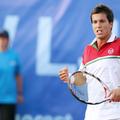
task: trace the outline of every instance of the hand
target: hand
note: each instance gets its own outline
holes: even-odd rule
[[[120,102],[120,88],[115,88],[117,89],[113,89],[109,94],[108,97],[110,98],[110,102]]]
[[[69,79],[68,68],[64,68],[59,71],[59,75],[60,79],[66,83],[70,80]]]
[[[17,96],[17,102],[19,103],[23,103],[23,94],[22,96],[21,94]]]

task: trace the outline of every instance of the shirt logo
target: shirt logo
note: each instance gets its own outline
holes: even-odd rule
[[[114,49],[112,48],[111,47],[108,51],[108,54],[113,54],[114,53]]]

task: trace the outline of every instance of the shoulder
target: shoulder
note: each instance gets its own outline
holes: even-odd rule
[[[17,52],[16,54],[15,50],[11,49],[8,49],[7,53],[9,53],[9,54],[17,56]]]
[[[17,53],[16,54],[15,50],[11,49],[8,49],[7,54],[7,55],[13,59],[18,59],[19,57]]]
[[[90,55],[93,50],[93,49],[92,45],[87,45],[84,50],[82,57],[82,63],[85,64],[88,60],[89,62],[88,58],[89,60],[88,56],[90,56]]]
[[[114,46],[120,46],[120,37],[117,37],[112,43],[111,41],[111,45]]]
[[[85,47],[84,52],[85,53],[89,51],[93,48],[91,44],[89,44]]]
[[[120,43],[120,37],[118,37],[113,41],[119,43]]]

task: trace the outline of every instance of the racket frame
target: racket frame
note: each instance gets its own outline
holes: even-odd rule
[[[71,78],[74,74],[79,73],[87,74],[97,79],[95,80],[99,80],[97,81],[100,82],[101,86],[102,85],[105,92],[106,93],[108,91],[110,91],[107,85],[98,77],[97,77],[93,74],[89,73],[86,71],[77,71],[75,72],[71,75],[70,75],[68,83],[68,88],[73,96],[79,101],[83,103],[91,105],[95,105],[100,104],[107,101],[110,101],[110,99],[108,98],[99,102],[93,102],[95,103],[85,101],[81,99],[77,96],[76,96],[74,92],[70,86],[71,86]],[[72,84],[74,84],[73,82]]]

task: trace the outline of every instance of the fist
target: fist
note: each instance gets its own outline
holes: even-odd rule
[[[59,71],[59,76],[62,81],[66,83],[69,81],[69,77],[68,68],[64,68]]]

